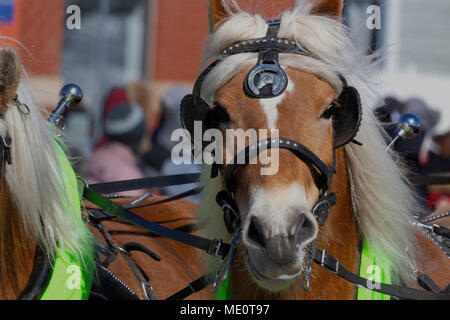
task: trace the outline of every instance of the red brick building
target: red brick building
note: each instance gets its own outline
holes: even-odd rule
[[[206,0],[161,0],[157,1],[153,1],[157,12],[156,17],[150,17],[157,20],[157,27],[154,34],[156,51],[153,58],[151,73],[151,77],[156,80],[167,81],[179,80],[180,81],[193,81],[200,69],[201,55],[204,45],[204,41],[209,33]],[[293,6],[295,0],[264,0],[260,1],[242,0],[239,2],[243,9],[260,13],[267,19],[278,16],[289,7]]]
[[[61,68],[61,59],[63,47],[63,22],[64,3],[60,0],[45,1],[23,0],[11,0],[12,8],[12,21],[0,21],[0,35],[12,38],[21,43],[21,45],[7,39],[0,39],[0,47],[11,46],[16,49],[21,58],[26,70],[30,75],[33,87],[43,88],[43,92],[37,94],[44,105],[56,100],[53,96],[57,94],[62,81],[60,74]]]
[[[208,22],[206,0],[141,0],[145,5],[147,12],[144,30],[146,44],[143,55],[144,59],[142,76],[151,82],[154,93],[155,104],[169,83],[180,82],[192,84],[201,68],[201,56],[204,45],[204,41],[208,35]],[[13,20],[5,22],[0,18],[0,34],[15,39],[21,43],[25,48],[7,39],[2,39],[0,46],[12,46],[18,50],[25,68],[30,75],[33,86],[39,89],[36,93],[43,104],[49,106],[54,105],[58,98],[57,94],[63,82],[63,56],[65,48],[64,37],[67,15],[66,11],[67,7],[73,1],[55,0],[10,0],[13,7]],[[277,16],[283,11],[294,4],[294,0],[277,0],[275,5],[275,1],[269,0],[258,1],[246,0],[240,0],[243,9],[261,13],[266,18],[271,18]],[[84,47],[78,49],[84,51],[92,49]],[[84,18],[82,6],[82,23]],[[90,0],[93,2],[101,0]]]
[[[201,69],[201,57],[209,31],[206,0],[161,0],[152,2],[155,14],[148,19],[157,26],[149,32],[151,40],[148,50],[149,55],[148,74],[155,86],[162,89],[157,91],[164,91],[165,85],[176,81],[185,82],[192,84]],[[238,1],[242,9],[262,14],[264,18],[270,19],[279,16],[283,11],[294,6],[295,0],[263,0],[259,1],[247,0]]]

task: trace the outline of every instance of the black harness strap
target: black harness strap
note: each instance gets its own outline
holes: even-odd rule
[[[156,253],[152,251],[143,245],[139,243],[135,242],[127,242],[122,245],[122,249],[126,251],[129,255],[132,251],[136,251],[141,252],[145,254],[156,261],[161,261],[161,257]]]
[[[420,286],[425,289],[425,290],[435,292],[433,293],[438,294],[442,292],[445,293],[445,292],[441,290],[433,280],[427,275],[423,273],[417,277],[417,281]]]
[[[35,300],[39,299],[46,286],[50,279],[52,267],[46,254],[37,246],[36,248],[35,259],[32,272],[26,286],[19,296],[17,300]]]
[[[277,35],[280,25],[282,19],[274,19],[266,22],[268,26],[268,29],[265,36],[261,38],[246,40],[235,43],[221,52],[221,53],[216,59],[221,60],[228,56],[243,53],[253,52],[254,53],[260,53],[268,50],[280,53],[289,53],[308,56],[311,56],[317,59],[314,55],[298,46],[294,40],[278,38]]]
[[[174,294],[165,299],[168,300],[179,300],[184,299],[190,295],[199,291],[200,291],[209,285],[211,282],[209,279],[208,275],[204,275],[190,283],[186,287]]]
[[[250,159],[255,157],[262,151],[276,148],[289,150],[312,169],[314,178],[319,190],[323,191],[328,189],[328,186],[331,181],[332,174],[334,169],[334,165],[331,169],[309,149],[300,143],[283,137],[274,137],[259,141],[247,147],[235,156],[231,164],[227,164],[223,170],[223,175],[228,191],[233,192],[235,191],[235,187],[232,182],[234,174],[237,168],[248,164]]]
[[[139,243],[133,242],[129,242],[122,245],[122,248],[128,253],[123,255],[132,270],[136,280],[140,283],[143,294],[146,300],[159,300],[156,294],[154,291],[149,278],[139,265],[132,259],[131,254],[132,251],[136,251],[143,252],[156,261],[160,261],[161,259],[158,255]]]
[[[200,237],[166,227],[150,221],[143,218],[124,208],[90,189],[86,187],[83,192],[84,198],[103,209],[109,213],[123,220],[146,229],[161,236],[195,247],[204,251],[211,255],[215,256],[226,257],[230,249],[230,245],[221,240],[215,239],[212,240]]]
[[[152,177],[119,181],[94,184],[90,185],[89,187],[91,190],[101,194],[107,194],[120,192],[125,191],[145,189],[158,188],[174,185],[182,185],[187,184],[194,183],[198,182],[200,175],[199,173],[194,173],[190,174],[184,174],[164,176]]]
[[[422,185],[443,185],[450,184],[450,176],[435,176],[429,175],[431,176],[414,176],[409,178],[409,179],[413,184]]]
[[[201,192],[202,188],[198,187],[200,188],[195,188],[175,195],[164,199],[152,202],[139,205],[135,205],[127,207],[127,209],[132,209],[148,207],[170,202],[185,198],[192,195],[195,195]]]
[[[437,293],[398,286],[385,284],[371,281],[363,278],[358,275],[351,272],[344,268],[339,262],[339,260],[330,255],[324,250],[319,250],[313,247],[312,252],[313,261],[321,266],[326,270],[358,286],[371,290],[403,299],[414,300],[450,300],[450,295],[442,293]],[[368,287],[368,283],[371,283],[371,288]]]

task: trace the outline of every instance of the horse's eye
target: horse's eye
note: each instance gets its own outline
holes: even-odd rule
[[[217,128],[224,124],[226,125],[230,120],[230,118],[227,111],[224,107],[219,104],[216,103],[214,107],[209,111],[208,110],[207,118],[206,120],[211,127],[217,127]]]
[[[333,115],[333,114],[336,110],[336,104],[334,102],[330,104],[330,105],[320,117],[324,119],[330,119]]]

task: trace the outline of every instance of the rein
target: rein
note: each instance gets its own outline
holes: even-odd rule
[[[193,183],[197,182],[201,174],[196,173],[187,174],[171,175],[159,177],[152,177],[128,180],[111,182],[101,183],[89,185],[89,189],[96,192],[100,194],[107,194],[135,190],[156,188],[156,187],[160,188],[175,185],[181,185]]]
[[[83,197],[87,200],[96,205],[109,214],[109,218],[116,217],[130,223],[141,227],[159,236],[169,238],[204,251],[213,256],[217,256],[232,261],[228,256],[230,251],[232,252],[236,249],[220,239],[208,239],[196,236],[180,230],[168,228],[164,226],[145,219],[135,214],[128,209],[155,205],[183,198],[192,194],[200,192],[200,189],[194,189],[172,197],[159,201],[140,206],[136,205],[129,208],[122,207],[104,196],[92,190],[90,186],[83,179]],[[162,176],[164,177],[146,178],[134,180],[121,181],[114,183],[108,184],[108,191],[113,192],[117,192],[125,190],[132,190],[137,184],[139,189],[147,189],[151,187],[155,187],[175,185],[174,180],[174,176]],[[119,247],[112,239],[108,232],[97,222],[96,226],[104,236],[108,243],[111,243],[116,252],[123,251],[128,262],[141,285],[146,299],[157,299],[152,287],[146,280],[142,271],[129,256],[130,248]],[[211,283],[211,275],[206,274],[190,283],[184,288],[167,298],[167,300],[174,300],[183,299],[190,295],[203,289]],[[191,183],[198,180],[190,181],[194,178],[198,179],[199,174],[185,174],[175,176],[181,179],[181,184]],[[97,189],[103,189],[102,184],[92,185]],[[153,258],[152,254],[148,254]]]
[[[47,257],[43,251],[37,246],[36,248],[35,259],[32,272],[26,286],[17,299],[20,300],[34,300],[40,298],[48,281],[50,280],[52,267]]]
[[[357,286],[372,290],[381,293],[390,295],[399,298],[413,300],[450,300],[450,294],[442,292],[425,291],[416,289],[393,285],[370,281],[346,269],[340,264],[339,260],[328,254],[326,250],[320,250],[313,247],[312,252],[313,261],[327,271],[332,273],[347,281],[351,282]],[[369,288],[367,283],[371,283],[371,287]]]
[[[128,222],[146,229],[160,236],[184,243],[204,251],[210,255],[217,256],[224,258],[230,249],[228,244],[218,239],[211,240],[193,235],[163,226],[145,219],[135,214],[129,210],[119,205],[98,193],[92,190],[88,187],[85,187],[83,191],[83,197],[87,200],[98,206],[112,215]]]

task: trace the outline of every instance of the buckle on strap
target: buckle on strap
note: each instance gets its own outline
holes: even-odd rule
[[[337,259],[328,254],[328,253],[324,248],[321,252],[320,263],[321,267],[332,273],[337,274],[339,269],[339,259]]]
[[[149,282],[145,281],[141,281],[141,286],[145,300],[158,300],[158,298],[152,286]]]
[[[217,290],[224,281],[226,278],[233,262],[236,251],[237,248],[242,240],[242,238],[238,235],[240,231],[240,230],[236,232],[235,233],[232,240],[231,247],[229,251],[227,256],[222,259],[222,262],[218,268],[216,272],[215,278],[213,282],[211,290],[214,292],[218,291]]]
[[[319,224],[321,226],[325,225],[325,223],[333,206],[337,203],[337,199],[335,193],[326,194],[328,193],[326,191],[319,199],[318,201],[313,208],[312,212]]]
[[[211,242],[209,249],[208,248],[207,253],[215,257],[219,255],[221,247],[222,247],[223,241],[222,239],[213,239]]]

